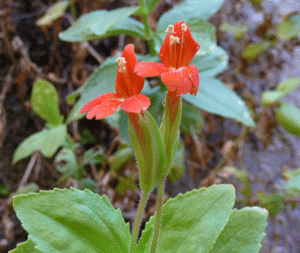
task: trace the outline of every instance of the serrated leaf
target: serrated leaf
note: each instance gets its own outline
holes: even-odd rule
[[[65,139],[67,135],[67,126],[64,124],[62,124],[57,127],[53,128],[49,130],[44,130],[45,134],[44,133],[44,138],[41,144],[41,148],[40,150],[42,154],[46,157],[51,157],[56,153],[57,149],[61,146]]]
[[[160,234],[156,252],[160,253],[189,252],[195,252],[208,253],[213,246],[215,241],[228,221],[232,207],[233,207],[235,198],[234,188],[229,185],[214,185],[208,188],[202,188],[198,190],[194,190],[183,195],[179,194],[176,198],[167,201],[163,208],[163,213]],[[144,236],[147,236],[151,240],[149,235],[151,228],[153,225],[155,220],[154,215],[146,225],[146,235],[142,234],[141,240],[145,244]]]
[[[252,120],[248,110],[243,100],[234,92],[217,79],[204,78],[200,80],[198,94],[195,96],[188,94],[184,96],[184,99],[195,106],[206,111],[228,118],[232,118],[243,123],[248,126],[254,127],[255,125],[254,121]]]
[[[36,244],[36,248],[44,252],[59,253],[64,252],[83,253],[81,252],[97,253],[101,252],[106,253],[122,253],[129,252],[129,245],[131,236],[128,223],[126,224],[119,209],[115,210],[105,195],[102,197],[87,190],[82,191],[72,188],[70,190],[64,189],[55,189],[52,191],[41,191],[37,194],[22,195],[15,197],[13,202],[15,210],[25,229],[29,234],[29,238]]]
[[[232,210],[229,220],[219,236],[213,247],[213,249],[208,252],[213,253],[224,253],[241,252],[258,253],[262,245],[260,243],[265,235],[265,231],[267,224],[268,212],[264,209],[257,207],[246,207],[240,210]]]
[[[174,25],[178,21],[184,20],[187,23],[195,23],[199,21],[205,21],[211,17],[215,13],[218,11],[224,1],[225,0],[209,0],[211,1],[203,0],[187,0],[179,4],[169,11],[163,14],[159,20],[158,25],[158,30],[163,30],[167,28],[169,24]]]
[[[279,124],[287,130],[287,131],[296,136],[300,136],[300,109],[293,105],[286,103],[281,103],[279,107],[277,108],[276,113],[276,117]]]
[[[9,251],[9,253],[41,253],[41,251],[35,248],[35,244],[32,240],[28,239],[27,241],[17,244],[17,247],[13,250]]]
[[[42,26],[48,26],[52,24],[56,19],[64,15],[65,12],[69,5],[69,1],[67,0],[63,1],[59,1],[49,8],[46,13],[43,17],[37,20],[37,25]]]
[[[56,126],[62,123],[64,117],[60,115],[59,110],[59,98],[56,90],[54,86],[49,82],[45,80],[41,79],[37,79],[34,83],[33,85],[33,89],[31,95],[31,102],[33,110],[42,118],[52,125]]]
[[[277,25],[276,32],[277,35],[280,39],[285,40],[289,40],[296,37],[300,32],[300,14],[292,14],[287,17]]]
[[[89,41],[102,38],[114,36],[122,34],[144,38],[145,36],[144,29],[144,25],[136,20],[128,17],[138,10],[138,7],[126,7],[108,11],[106,10],[97,10],[81,16],[76,23],[58,35],[61,40],[72,42],[80,42]]]
[[[268,41],[260,41],[262,42],[253,43],[248,45],[242,54],[242,57],[250,60],[254,60],[260,55],[266,51],[271,47],[271,43]]]

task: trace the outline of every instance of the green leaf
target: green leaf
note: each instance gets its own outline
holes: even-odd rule
[[[56,126],[62,123],[64,117],[60,115],[59,110],[59,98],[56,90],[54,86],[49,82],[45,80],[41,79],[37,79],[34,83],[33,85],[33,89],[31,95],[31,102],[33,109],[36,113],[38,115],[52,125]]]
[[[75,154],[74,151],[66,148],[62,148],[56,156],[55,155],[54,164],[55,166],[58,171],[64,174],[73,175],[77,170],[77,159]]]
[[[169,11],[163,14],[159,20],[158,25],[158,30],[166,30],[169,25],[174,25],[178,21],[184,20],[187,23],[195,23],[199,21],[205,21],[209,19],[212,15],[218,11],[224,1],[225,0],[209,0],[211,1],[203,0],[187,0],[179,4]]]
[[[220,47],[216,45],[211,51],[206,54],[202,56],[200,56],[196,55],[194,59],[192,60],[191,65],[195,65],[198,68],[200,76],[200,83],[202,80],[202,78],[210,78],[214,77],[222,72],[227,68],[228,62],[228,55],[226,51]]]
[[[176,152],[172,162],[172,165],[171,170],[168,176],[168,179],[172,182],[176,181],[181,178],[185,171],[185,150],[184,145],[182,141],[180,141]]]
[[[99,149],[101,150],[88,149],[90,150],[85,151],[84,156],[84,164],[90,164],[88,163],[95,164],[101,164],[104,160],[105,159],[103,154],[103,150]]]
[[[56,3],[50,8],[48,9],[46,13],[42,18],[38,19],[36,23],[40,26],[50,26],[55,20],[64,15],[65,12],[69,5],[69,1],[67,0],[63,0],[65,1],[60,1]]]
[[[26,194],[34,192],[37,192],[39,190],[39,186],[36,183],[32,182],[30,183],[24,187],[19,190],[18,190],[12,194],[14,195],[12,196],[16,196],[22,194]]]
[[[151,12],[155,7],[157,3],[159,0],[143,0],[143,4],[144,3],[146,8],[146,12],[147,14],[151,13]]]
[[[270,215],[271,216],[275,216],[275,215],[283,210],[285,206],[283,200],[284,202],[284,196],[282,193],[268,194],[265,193],[261,191],[258,191],[257,194],[260,204],[260,206],[267,209]]]
[[[122,194],[128,190],[126,189],[130,189],[134,191],[136,188],[136,186],[134,178],[131,176],[127,176],[125,177],[121,177],[119,180],[119,182],[116,188],[116,192],[117,190],[118,194]]]
[[[287,17],[278,24],[276,29],[276,33],[279,38],[283,40],[289,40],[295,38],[300,32],[300,14],[297,14],[293,13]]]
[[[44,133],[44,138],[41,144],[41,153],[46,157],[52,157],[60,146],[61,146],[65,139],[67,135],[67,126],[64,124],[62,124],[57,127],[53,128],[49,130],[44,130],[45,134]]]
[[[41,144],[44,139],[45,132],[43,131],[42,131],[31,135],[24,140],[18,147],[15,151],[13,157],[13,164],[17,163],[19,161],[29,156],[35,151],[40,149]]]
[[[131,15],[138,10],[139,7],[126,7],[108,11],[106,10],[97,10],[81,16],[76,23],[58,35],[61,40],[72,42],[80,42],[89,41],[102,38],[114,36],[121,34],[143,38],[145,37],[144,29],[145,29],[143,24],[129,17]]]
[[[202,188],[198,190],[194,190],[183,195],[179,194],[176,198],[167,201],[163,208],[163,212],[160,235],[157,247],[157,252],[162,252],[166,253],[171,252],[195,252],[208,253],[212,247],[218,236],[226,224],[229,218],[231,210],[234,204],[235,196],[234,188],[230,185],[214,185],[208,188]],[[152,216],[146,226],[145,231],[140,240],[144,245],[150,243],[146,241],[144,237],[148,237],[151,240],[149,233],[153,232],[153,225],[155,221],[155,216]],[[139,242],[137,248],[141,247]],[[144,252],[148,252],[146,249]]]
[[[236,24],[226,23],[222,23],[221,27],[220,25],[220,30],[224,32],[228,32],[234,35],[234,36],[236,40],[240,40],[243,36],[249,29],[247,24]]]
[[[29,238],[36,244],[36,248],[44,252],[59,253],[64,252],[68,253],[72,252],[107,253],[122,253],[129,252],[129,246],[131,238],[129,224],[124,221],[120,210],[115,210],[105,195],[102,197],[87,190],[82,191],[72,188],[70,190],[64,189],[55,189],[52,191],[41,191],[37,194],[22,195],[15,197],[13,202],[14,208],[25,229],[29,234]]]
[[[276,90],[270,90],[272,91],[267,91],[263,92],[262,97],[262,103],[264,106],[268,106],[271,105],[276,102],[280,100],[284,95],[284,93],[280,91]]]
[[[293,105],[286,103],[281,103],[279,107],[277,108],[276,113],[276,117],[279,124],[289,132],[294,135],[299,136],[300,136],[300,109]]]
[[[72,108],[65,122],[66,125],[67,123],[67,125],[73,121],[79,120],[85,117],[85,114],[79,112],[81,108],[81,104],[80,103],[76,103]]]
[[[81,180],[77,181],[78,185],[78,189],[82,190],[87,189],[95,193],[96,193],[96,182],[93,180],[89,178],[84,178]]]
[[[111,169],[111,170],[116,171],[120,169],[120,168],[131,160],[133,159],[133,152],[131,148],[129,147],[125,147],[118,150],[112,155],[108,158],[108,162]]]
[[[271,43],[268,41],[260,41],[262,42],[253,43],[248,45],[244,51],[242,55],[242,57],[250,60],[254,60],[260,55],[266,51],[271,47]]]
[[[232,118],[237,120],[243,123],[248,126],[254,127],[255,125],[254,121],[252,120],[248,110],[243,100],[237,96],[237,94],[227,87],[221,82],[216,79],[204,78],[200,80],[198,94],[195,96],[188,94],[184,96],[184,99],[195,106],[206,111],[228,118]]]
[[[204,120],[198,108],[197,108],[186,103],[183,103],[183,109],[182,109],[184,113],[182,114],[181,129],[185,134],[190,134],[190,129],[193,128],[196,134],[199,134],[204,124]]]
[[[265,231],[267,224],[268,212],[264,209],[257,207],[246,207],[240,210],[232,210],[229,220],[217,239],[210,253],[224,253],[241,252],[258,253],[262,245],[260,243],[265,235]]]
[[[284,188],[287,189],[296,191],[300,191],[300,175],[298,175],[294,177],[289,180],[287,184],[285,184]]]
[[[29,239],[26,241],[18,244],[16,248],[13,250],[9,251],[9,253],[41,253],[41,251],[39,251],[39,250],[35,248],[35,243],[31,240]]]
[[[286,95],[294,91],[299,85],[300,79],[298,78],[291,78],[289,79],[288,79],[278,84],[280,85],[277,86],[277,90],[281,92],[285,95]]]
[[[300,176],[300,168],[292,170],[287,170],[283,172],[284,177],[288,178],[286,179],[291,179],[296,176]]]

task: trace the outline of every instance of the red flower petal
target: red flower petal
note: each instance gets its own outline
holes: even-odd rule
[[[104,102],[106,102],[112,99],[118,99],[119,97],[117,94],[113,93],[106,93],[92,100],[85,105],[80,111],[80,113],[84,113],[92,109],[92,108],[97,106]]]
[[[162,82],[166,85],[168,89],[172,92],[177,91],[175,92],[179,95],[183,95],[188,93],[189,92],[192,94],[196,95],[197,93],[198,88],[199,84],[199,75],[197,67],[191,65],[186,68],[185,68],[180,71],[172,71],[166,72],[161,75]]]
[[[182,42],[182,39],[181,40],[180,44],[182,45],[182,49],[177,46],[178,65],[178,69],[180,67],[189,65],[192,60],[197,52],[199,50],[200,46],[194,39],[192,35],[188,26],[186,25],[187,29],[184,33],[183,40]],[[185,24],[183,21],[179,21],[181,22],[177,22],[174,26],[174,31],[178,33],[178,37],[182,38],[183,33],[182,29],[181,28],[182,24]],[[180,51],[181,49],[182,51],[180,58],[179,59]]]
[[[119,106],[122,102],[120,101],[114,100],[116,101],[108,101],[100,104],[90,110],[87,114],[87,118],[90,119],[91,119],[96,116],[96,120],[99,120],[107,116],[109,116],[113,114],[118,108]]]
[[[178,21],[174,26],[174,30],[172,33],[168,32],[160,50],[160,58],[163,64],[167,67],[171,67],[178,68],[189,65],[198,50],[199,50],[200,46],[193,38],[189,28],[183,21]],[[179,39],[179,43],[177,43],[170,45],[170,37],[171,35]],[[182,28],[182,25],[185,25],[186,29],[185,32]]]
[[[136,65],[134,70],[139,76],[146,77],[151,77],[161,75],[164,71],[165,73],[166,69],[164,65],[160,63],[154,62],[141,62]]]
[[[147,110],[151,103],[148,97],[142,94],[141,94],[134,96],[127,99],[121,104],[121,108],[125,111],[131,113],[140,113],[141,111],[145,111]]]
[[[143,88],[144,84],[144,78],[140,76],[139,76],[134,72],[134,68],[138,62],[137,61],[136,56],[134,50],[134,45],[130,44],[125,47],[122,56],[126,61],[125,65],[126,69],[126,71],[120,71],[120,67],[119,66],[116,81],[116,93],[121,96],[124,97],[130,97],[139,94]]]

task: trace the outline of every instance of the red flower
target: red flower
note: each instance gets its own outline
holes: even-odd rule
[[[167,30],[168,33],[162,45],[160,52],[160,58],[163,63],[151,62],[142,62],[138,63],[134,70],[139,75],[143,77],[151,77],[161,75],[162,82],[164,83],[171,92],[175,92],[179,95],[183,95],[189,92],[193,95],[196,95],[198,91],[199,81],[199,75],[197,67],[189,64],[194,57],[200,46],[193,38],[189,28],[183,21],[179,21],[173,26],[170,25]]]
[[[131,44],[126,46],[121,57],[117,59],[118,64],[119,62],[118,73],[116,79],[116,93],[107,93],[100,96],[87,103],[80,111],[81,114],[88,111],[87,116],[88,119],[91,119],[96,116],[96,120],[101,119],[112,114],[117,110],[119,106],[128,113],[138,113],[146,111],[150,105],[150,101],[148,97],[140,93],[143,88],[144,84],[144,78],[134,73],[134,68],[137,63],[137,61],[134,50],[134,46]]]

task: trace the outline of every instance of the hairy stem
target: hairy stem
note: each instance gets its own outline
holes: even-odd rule
[[[141,221],[145,208],[149,193],[144,193],[146,192],[141,191],[141,197],[137,213],[133,228],[132,233],[131,245],[130,250],[131,253],[135,251],[134,250],[136,245],[137,238],[138,236],[141,223]]]
[[[153,253],[155,252],[158,240],[160,229],[162,217],[163,201],[164,194],[165,178],[159,182],[158,189],[158,190],[157,209],[156,214],[154,231],[152,243],[150,252]]]

